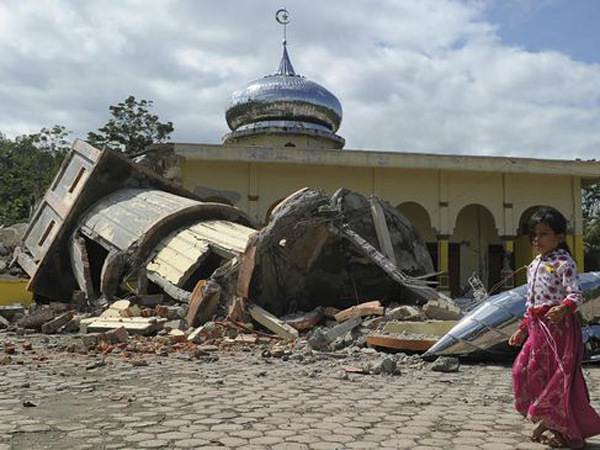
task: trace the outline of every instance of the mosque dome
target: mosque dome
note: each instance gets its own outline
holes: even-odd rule
[[[249,83],[244,88],[233,93],[226,111],[226,121],[232,132],[224,137],[225,144],[229,141],[241,142],[240,138],[262,134],[296,135],[311,136],[326,142],[326,147],[342,148],[345,142],[343,138],[335,134],[339,128],[342,120],[342,107],[336,96],[319,84],[295,73],[290,60],[285,39],[283,45],[283,53],[277,72]]]

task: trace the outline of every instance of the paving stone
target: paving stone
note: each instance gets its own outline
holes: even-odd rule
[[[206,448],[206,446],[210,444],[210,441],[201,439],[190,439],[177,440],[173,443],[176,447],[183,448],[187,448],[202,449]]]

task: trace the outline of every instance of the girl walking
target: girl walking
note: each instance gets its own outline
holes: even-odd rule
[[[590,405],[588,391],[583,377],[582,368],[583,347],[580,318],[576,313],[584,298],[579,287],[576,267],[565,240],[567,221],[561,213],[553,208],[542,208],[532,216],[529,225],[533,247],[539,254],[528,267],[527,274],[528,283],[527,312],[519,328],[510,338],[509,345],[517,346],[525,343],[513,366],[513,386],[516,410],[537,425],[531,436],[532,440],[557,448],[566,447],[577,449],[584,447],[586,438],[600,433],[600,417]]]

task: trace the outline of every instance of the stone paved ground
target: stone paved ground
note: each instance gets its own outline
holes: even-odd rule
[[[250,351],[218,352],[218,358],[189,359],[187,355],[147,356],[148,366],[135,367],[121,356],[108,356],[102,366],[98,356],[62,352],[54,337],[44,344],[34,336],[32,352],[18,351],[9,365],[0,366],[0,450],[71,449],[191,448],[196,449],[402,449],[542,449],[541,445],[528,443],[525,435],[530,429],[512,409],[509,365],[464,364],[458,373],[433,373],[427,364],[415,362],[401,365],[402,374],[394,376],[343,375],[344,360],[323,355],[300,362],[262,357],[260,349]],[[586,366],[585,371],[594,404],[600,408],[600,367]],[[19,345],[24,338],[0,332],[0,342],[10,341]],[[600,439],[592,439],[587,448],[600,449]],[[35,407],[23,406],[26,401],[34,403]]]

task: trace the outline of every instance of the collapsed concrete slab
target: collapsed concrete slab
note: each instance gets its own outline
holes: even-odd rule
[[[407,219],[389,204],[377,199],[378,211],[377,220],[372,213],[373,201],[356,192],[340,189],[331,197],[318,190],[306,188],[291,195],[275,208],[267,225],[253,237],[241,259],[237,288],[231,296],[249,299],[278,316],[299,311],[310,311],[319,306],[343,309],[375,299],[387,302],[394,300],[404,303],[417,303],[440,298],[440,294],[422,279],[433,271],[431,259],[423,241]]]

